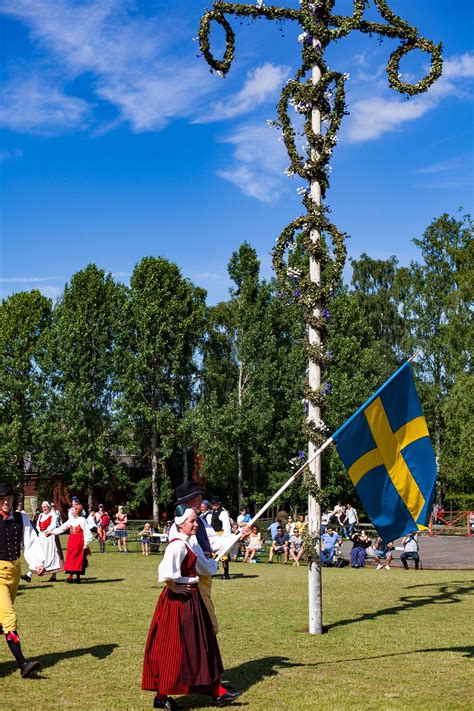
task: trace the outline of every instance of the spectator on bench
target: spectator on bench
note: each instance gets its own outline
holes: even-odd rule
[[[385,543],[379,535],[376,540],[374,544],[375,555],[374,556],[374,560],[377,564],[376,569],[378,570],[384,568],[390,571],[390,564],[392,560],[394,547],[393,542]],[[385,559],[385,563],[381,562]]]
[[[404,547],[404,551],[401,553],[400,558],[401,561],[405,570],[408,570],[408,566],[407,561],[410,557],[414,560],[415,564],[415,569],[419,570],[419,558],[418,533],[410,533],[402,539],[402,543]]]
[[[298,529],[295,527],[293,535],[290,540],[290,555],[293,560],[293,566],[300,566],[300,560],[304,553],[302,537]]]
[[[284,562],[286,566],[288,560],[289,538],[288,534],[283,532],[283,528],[280,524],[277,528],[277,532],[273,539],[271,547],[269,551],[269,563],[272,563],[273,559],[273,556],[275,553],[284,555]]]
[[[321,562],[323,566],[328,566],[331,564],[334,557],[336,544],[338,544],[341,540],[341,536],[335,532],[333,528],[329,525],[326,532],[321,536]]]

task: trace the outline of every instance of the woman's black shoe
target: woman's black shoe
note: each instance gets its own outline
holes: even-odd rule
[[[178,709],[179,707],[176,701],[172,697],[168,697],[164,700],[155,697],[154,699],[153,708],[168,709],[172,711]]]
[[[226,693],[218,696],[217,697],[213,697],[214,705],[219,706],[227,704],[227,703],[231,703],[236,697],[235,693],[230,691],[226,691]],[[239,695],[238,693],[237,696]]]

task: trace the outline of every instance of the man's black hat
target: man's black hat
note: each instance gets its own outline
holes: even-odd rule
[[[12,496],[14,495],[14,491],[12,485],[9,483],[0,483],[0,496]]]
[[[180,504],[185,502],[193,498],[198,495],[203,495],[203,492],[198,484],[194,481],[190,481],[179,485],[175,490],[176,495],[177,499],[176,504]]]
[[[215,504],[221,504],[222,502],[220,497],[218,496],[214,496],[214,498],[213,496],[210,502],[212,504],[210,505]]]

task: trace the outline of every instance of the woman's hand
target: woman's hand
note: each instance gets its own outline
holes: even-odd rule
[[[185,595],[190,593],[193,587],[189,584],[179,584],[172,581],[165,581],[170,590],[176,594]]]

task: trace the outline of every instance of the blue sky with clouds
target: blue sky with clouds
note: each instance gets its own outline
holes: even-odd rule
[[[146,255],[163,256],[178,263],[185,275],[208,290],[209,304],[227,297],[229,285],[226,268],[231,253],[246,239],[258,250],[265,276],[271,274],[271,251],[278,233],[303,210],[296,190],[301,184],[283,174],[289,163],[277,131],[266,123],[274,117],[280,88],[299,66],[300,50],[297,25],[232,21],[236,35],[236,59],[226,80],[210,73],[195,42],[201,13],[209,3],[197,0],[0,0],[0,24],[4,61],[0,74],[2,210],[0,260],[0,297],[19,290],[37,288],[54,299],[73,273],[92,261],[126,281],[136,262]],[[350,115],[345,117],[332,162],[333,173],[328,198],[334,222],[349,235],[348,254],[356,258],[364,250],[376,258],[395,254],[404,265],[418,256],[412,241],[438,214],[472,209],[472,102],[474,70],[472,39],[474,4],[471,0],[389,0],[390,7],[428,38],[444,44],[444,75],[427,93],[408,100],[388,88],[385,67],[395,42],[354,34],[330,47],[326,55],[330,66],[351,74],[346,86]],[[426,73],[426,57],[421,54],[401,65],[404,76],[415,80]],[[350,0],[337,0],[336,12],[349,15]],[[297,7],[297,0],[274,3]],[[366,16],[376,17],[373,4]],[[216,49],[223,41],[216,35]]]

